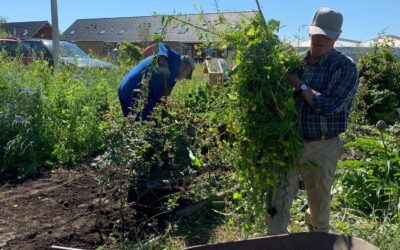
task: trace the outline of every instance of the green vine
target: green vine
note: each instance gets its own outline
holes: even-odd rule
[[[242,187],[241,194],[245,218],[244,228],[248,231],[255,229],[263,229],[266,210],[272,217],[274,213],[273,201],[276,189],[285,172],[289,168],[296,167],[299,153],[302,146],[297,127],[297,109],[292,88],[285,83],[284,77],[285,73],[295,71],[301,66],[301,59],[294,49],[279,39],[275,32],[279,29],[279,22],[271,19],[267,24],[261,15],[257,14],[251,23],[242,22],[242,27],[234,31],[227,32],[222,42],[236,51],[236,58],[237,68],[232,81],[232,100],[228,114],[229,123],[228,130],[237,136],[233,146],[237,148],[238,156],[237,164]]]

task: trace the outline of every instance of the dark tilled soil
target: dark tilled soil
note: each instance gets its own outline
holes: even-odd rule
[[[48,173],[36,180],[30,180],[20,184],[5,184],[0,187],[0,249],[42,249],[48,249],[53,245],[88,249],[92,249],[101,243],[101,239],[98,228],[102,228],[110,231],[117,226],[121,212],[115,202],[107,203],[98,209],[100,193],[96,173],[87,168],[78,171],[72,170],[64,171],[60,170],[55,173]],[[128,209],[128,213],[134,212]]]

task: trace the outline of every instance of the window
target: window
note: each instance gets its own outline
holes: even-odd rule
[[[7,54],[13,57],[20,56],[28,56],[30,55],[29,50],[24,44],[20,44],[16,41],[1,41],[0,44],[0,51],[5,50],[6,53],[7,51]]]
[[[155,34],[161,34],[163,30],[163,28],[158,28],[155,32]]]
[[[75,30],[73,30],[68,34],[72,35],[75,34]]]
[[[183,34],[187,33],[187,32],[189,28],[187,27],[182,27],[180,31],[179,30],[179,34]]]
[[[49,52],[46,48],[41,42],[37,41],[23,41],[23,44],[28,47],[29,50],[33,53],[40,58],[48,60],[52,59],[51,58],[51,56]]]
[[[100,31],[99,34],[105,34],[106,30],[105,31],[104,29]]]
[[[119,34],[123,34],[127,31],[124,29],[122,30],[121,30],[117,33]]]

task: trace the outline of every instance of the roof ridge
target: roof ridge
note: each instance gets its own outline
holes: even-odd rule
[[[225,14],[244,13],[252,13],[256,12],[252,10],[247,10],[245,11],[231,11],[215,12],[211,12],[197,13],[181,14],[184,15],[188,15],[193,16],[198,15],[202,15],[221,14]],[[159,17],[161,16],[151,15],[145,15],[141,16],[133,16],[115,17],[111,17],[93,18],[81,18],[75,20],[92,20],[107,19],[111,19],[130,18],[134,18],[153,17]],[[173,14],[164,14],[167,15],[175,15]],[[179,14],[178,12],[177,15]]]
[[[24,23],[37,23],[46,22],[50,24],[50,22],[46,20],[42,20],[44,21],[25,21],[11,22],[6,22],[3,24],[9,24]]]
[[[357,43],[361,43],[362,41],[352,39],[344,38],[339,38],[338,40],[344,41]]]

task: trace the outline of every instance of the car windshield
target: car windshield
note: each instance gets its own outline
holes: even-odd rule
[[[20,44],[16,42],[10,41],[0,41],[0,51],[4,50],[5,52],[6,50],[7,54],[13,57],[20,56],[29,56],[29,51],[25,46]]]
[[[75,44],[69,42],[61,41],[60,42],[60,56],[63,57],[75,57],[84,58],[88,58],[91,57],[87,54],[80,48]],[[52,41],[48,41],[46,45],[51,52],[53,50],[52,45]]]

